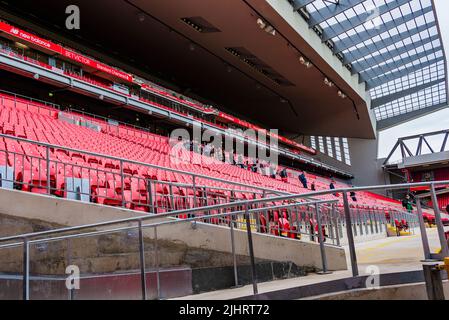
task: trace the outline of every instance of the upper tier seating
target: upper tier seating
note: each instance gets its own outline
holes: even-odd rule
[[[449,193],[445,193],[447,194],[443,194],[437,195],[438,205],[439,208],[445,212],[446,207],[449,205]],[[429,201],[429,206],[433,205],[432,201]]]
[[[112,125],[104,121],[83,116],[83,118],[98,126],[99,131],[59,119],[59,111],[40,104],[2,94],[0,108],[0,133],[60,146],[160,166],[161,168],[153,168],[99,156],[93,156],[80,152],[62,149],[47,148],[33,144],[5,138],[0,139],[0,165],[13,167],[16,188],[37,193],[46,193],[50,189],[52,194],[59,196],[68,196],[74,189],[76,179],[88,181],[89,190],[84,192],[85,187],[81,186],[82,191],[94,202],[109,205],[125,205],[131,209],[149,211],[152,204],[161,211],[169,208],[191,208],[193,199],[198,197],[199,205],[211,204],[230,200],[231,192],[219,189],[234,190],[236,199],[245,199],[253,197],[247,192],[238,192],[255,186],[285,192],[301,194],[311,191],[304,189],[294,174],[286,182],[228,164],[185,150],[173,151],[167,138],[121,125]],[[204,178],[196,178],[195,183],[196,187],[210,186],[215,194],[209,197],[198,190],[193,194],[192,189],[173,186],[164,182],[173,182],[193,186],[192,175],[167,171],[163,168],[171,168],[222,180],[218,181]],[[359,192],[357,205],[400,208],[398,204],[381,198],[377,198],[366,192]],[[309,183],[314,179],[317,190],[329,188],[329,180],[308,175]],[[193,158],[198,161],[179,161],[178,154]],[[147,178],[161,183],[148,186]],[[334,200],[335,196],[327,195],[319,198]],[[230,184],[234,182],[243,184],[249,187],[240,187]],[[336,183],[336,188],[348,186]],[[47,152],[51,161],[46,164]],[[72,113],[74,119],[81,116]],[[154,199],[147,199],[149,193]],[[177,199],[169,198],[168,193]],[[124,179],[120,174],[122,170],[124,174]],[[148,187],[154,188],[149,192]]]

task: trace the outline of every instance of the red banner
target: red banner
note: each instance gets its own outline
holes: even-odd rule
[[[115,69],[99,62],[82,55],[66,49],[62,48],[61,54],[67,58],[95,69],[109,74],[129,82],[133,82],[133,77],[129,74]]]
[[[24,31],[20,29],[3,22],[0,22],[0,30],[10,35],[25,41],[36,45],[52,51],[57,53],[61,53],[62,47],[49,41],[40,38],[34,35]]]
[[[16,27],[10,25],[6,23],[0,21],[0,30],[8,34],[26,42],[33,44],[51,51],[62,55],[67,58],[71,60],[109,74],[116,77],[129,82],[133,82],[133,77],[129,74],[116,69],[89,58],[80,54],[74,52],[52,42],[46,40],[24,31]]]
[[[226,114],[222,112],[218,112],[218,117],[227,120],[243,127],[264,132],[266,134],[283,142],[284,143],[294,146],[302,150],[311,154],[316,154],[316,150],[295,142],[286,138],[270,132],[264,129],[247,122],[239,119],[230,115]]]

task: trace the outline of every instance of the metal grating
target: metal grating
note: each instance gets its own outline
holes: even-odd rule
[[[372,99],[372,107],[378,121],[395,117],[399,123],[416,115],[416,111],[447,104],[447,66],[444,49],[432,0],[288,0],[292,5],[294,10],[298,12],[351,72],[359,74],[360,81],[365,82]]]

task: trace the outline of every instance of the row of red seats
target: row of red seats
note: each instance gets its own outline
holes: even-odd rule
[[[45,106],[36,107],[36,103],[27,103],[8,96],[1,96],[2,105],[0,116],[0,129],[2,133],[56,145],[93,152],[155,165],[165,168],[177,169],[223,180],[231,183],[199,178],[195,182],[197,186],[206,185],[217,188],[240,189],[231,182],[241,183],[249,186],[257,186],[292,193],[308,193],[295,178],[288,183],[246,170],[184,150],[188,157],[198,160],[193,162],[177,158],[179,154],[173,154],[168,139],[154,135],[137,134],[138,130],[110,130],[111,126],[105,122],[95,119],[102,126],[100,132],[64,121],[58,120],[58,111]],[[141,186],[147,178],[163,181],[168,181],[193,185],[192,176],[123,162],[103,157],[90,156],[82,152],[73,152],[65,150],[51,150],[28,143],[18,142],[11,139],[4,139],[0,145],[0,160],[15,168],[15,180],[19,182],[24,190],[43,193],[49,187],[57,194],[63,194],[67,177],[90,180],[90,196],[95,202],[112,205],[133,202],[151,205],[143,196],[148,190]],[[383,206],[383,201],[368,198],[362,204]],[[327,189],[326,183],[316,180],[317,189]],[[48,151],[51,162],[47,169],[45,160]],[[185,197],[194,196],[186,192],[174,191]],[[121,181],[120,170],[126,174],[126,181]],[[156,204],[167,201],[163,199],[154,199]],[[326,195],[324,199],[335,199],[334,195]],[[165,191],[157,194],[169,194]]]

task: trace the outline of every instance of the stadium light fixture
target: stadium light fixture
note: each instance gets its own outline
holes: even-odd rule
[[[24,44],[19,42],[15,42],[15,45],[19,48],[24,50],[28,50],[29,48],[28,46]]]
[[[335,84],[326,77],[324,80],[324,84],[329,87],[333,87],[334,85]]]
[[[140,11],[137,15],[137,17],[139,21],[140,22],[144,22],[145,20],[145,14],[141,12]]]
[[[257,23],[260,28],[261,29],[270,34],[274,36],[276,35],[276,31],[274,27],[262,19],[260,18],[258,18],[257,21]]]
[[[347,97],[346,94],[344,94],[340,89],[338,92],[338,96],[342,98],[343,99],[345,99]]]
[[[314,65],[311,63],[312,62],[302,56],[300,56],[299,60],[302,65],[303,65],[308,69],[312,67]]]

